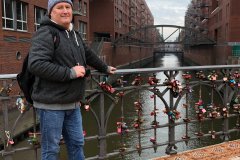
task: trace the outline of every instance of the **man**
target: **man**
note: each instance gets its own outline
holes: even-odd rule
[[[40,122],[42,154],[41,160],[57,160],[60,147],[59,144],[62,134],[67,147],[69,160],[80,160],[84,159],[83,147],[84,143],[82,124],[82,118],[79,106],[79,102],[84,98],[85,84],[85,77],[87,65],[91,66],[100,71],[106,73],[113,74],[116,68],[107,65],[98,58],[96,54],[85,45],[78,33],[73,30],[72,19],[72,9],[73,5],[71,0],[48,0],[48,15],[43,20],[38,31],[37,31],[33,37],[28,62],[29,71],[33,73],[36,76],[34,86],[33,84],[32,98],[34,102],[34,106],[37,110]],[[52,31],[53,29],[57,36],[53,35]]]

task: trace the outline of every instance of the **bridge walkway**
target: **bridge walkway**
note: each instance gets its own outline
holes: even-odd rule
[[[205,160],[240,160],[240,140],[236,140],[232,141],[229,141],[214,145],[196,149],[182,152],[179,153],[174,155],[169,155],[158,158],[152,159],[153,160],[200,160],[198,159]]]

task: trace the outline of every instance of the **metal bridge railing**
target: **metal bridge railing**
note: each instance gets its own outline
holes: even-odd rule
[[[96,72],[92,72],[88,86],[86,99],[82,103],[88,117],[92,116],[95,120],[96,135],[86,135],[85,140],[88,141],[97,140],[100,153],[86,158],[87,159],[104,159],[114,157],[124,157],[135,152],[140,155],[147,149],[152,149],[157,153],[157,148],[165,146],[165,154],[177,154],[177,144],[181,142],[186,142],[186,146],[190,140],[205,140],[206,137],[212,140],[220,137],[222,141],[227,141],[231,140],[230,135],[233,132],[239,131],[240,99],[239,91],[240,87],[240,75],[239,71],[240,65],[221,65],[219,66],[202,66],[167,68],[156,68],[124,69],[118,70],[116,74],[106,77],[106,75]],[[35,150],[35,159],[37,159],[37,150],[41,145],[39,138],[40,136],[37,131],[37,121],[34,110],[26,105],[23,98],[18,94],[19,90],[15,78],[16,74],[8,74],[6,75],[0,75],[1,84],[0,97],[0,104],[2,112],[1,135],[0,135],[2,147],[0,153],[4,160],[11,160],[16,152],[20,152],[28,150]],[[19,135],[24,134],[26,130],[30,130],[28,140],[30,144],[24,147],[15,148],[14,144],[14,139]],[[25,127],[25,131],[18,130],[20,121],[32,114],[31,126]],[[9,122],[10,114],[10,110],[17,107],[20,110],[19,115],[11,125]],[[113,136],[117,137],[116,149],[109,153],[108,144],[107,140]],[[185,131],[181,138],[176,138],[176,127],[182,126]],[[130,134],[134,135],[138,139],[134,143],[129,143],[126,137]],[[142,97],[142,92],[146,92],[152,102],[147,104],[145,102],[146,97]],[[135,115],[132,119],[128,117],[127,111],[131,107]],[[194,131],[189,129],[191,124],[195,124],[198,127]],[[159,137],[159,132],[164,129],[167,130],[166,134]],[[151,119],[143,120],[143,116],[147,114],[151,115]],[[150,137],[148,143],[144,140],[146,132]],[[115,108],[119,109],[118,114],[113,113]],[[108,126],[114,126],[114,130],[109,130]],[[222,126],[220,129],[215,126],[220,123]],[[193,94],[197,97],[193,100]],[[165,141],[162,136],[167,137]],[[194,116],[189,115],[190,111]],[[97,103],[97,107],[93,105]],[[208,99],[206,103],[205,99]]]

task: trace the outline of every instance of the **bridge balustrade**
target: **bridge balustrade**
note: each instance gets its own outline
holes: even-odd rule
[[[205,140],[210,141],[220,137],[222,141],[231,141],[230,134],[235,132],[239,132],[240,102],[239,87],[240,89],[240,75],[239,71],[240,65],[221,65],[219,66],[200,66],[169,68],[120,69],[113,75],[107,76],[98,72],[92,72],[89,78],[88,87],[86,91],[86,99],[82,104],[83,114],[87,114],[88,119],[94,116],[97,134],[93,135],[87,133],[85,137],[85,141],[98,141],[99,153],[85,159],[104,159],[118,156],[122,157],[134,153],[141,155],[144,151],[152,148],[156,153],[159,147],[165,147],[166,154],[177,154],[177,144],[183,142],[187,145],[190,140]],[[0,75],[1,84],[0,97],[0,104],[2,113],[1,138],[2,149],[0,152],[4,160],[11,160],[16,152],[22,152],[28,150],[35,150],[35,159],[37,159],[38,150],[41,146],[38,130],[38,121],[34,109],[26,104],[23,97],[18,94],[19,90],[16,81],[16,74]],[[16,130],[27,115],[31,120],[32,126],[27,128],[29,145],[22,147],[15,147],[14,143],[17,137],[25,132]],[[114,136],[119,140],[116,144],[117,149],[109,153],[107,140]],[[19,113],[12,124],[9,123],[11,110],[17,107],[19,109]],[[176,129],[179,125],[185,129],[184,133],[181,138],[176,139]],[[142,91],[146,92],[152,102],[147,105],[142,97]],[[135,114],[134,118],[127,120],[127,109],[131,108]],[[135,136],[137,140],[134,145],[125,138],[130,135]],[[148,142],[143,142],[146,133],[151,134]],[[151,115],[151,120],[144,120],[142,116],[146,114]],[[164,128],[168,131],[160,137],[158,133]],[[197,126],[195,131],[189,130],[191,123]],[[109,131],[108,126],[115,126],[116,131]],[[217,121],[222,124],[222,129],[216,128]],[[193,101],[192,94],[198,95],[197,101]],[[208,104],[203,101],[206,96],[208,97],[210,102]],[[119,114],[113,113],[116,108],[120,109]],[[209,128],[203,126],[207,124],[212,124]],[[194,116],[190,116],[189,112],[194,112]],[[204,95],[204,90],[209,93]],[[165,141],[162,136],[167,137]],[[184,108],[181,112],[180,113],[180,108]]]

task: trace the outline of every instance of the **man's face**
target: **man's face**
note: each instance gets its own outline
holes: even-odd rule
[[[59,2],[61,3],[57,3],[52,9],[51,14],[50,12],[51,18],[51,19],[57,23],[58,24],[66,28],[67,29],[68,29],[70,24],[72,20],[72,7],[69,3],[63,2]]]

